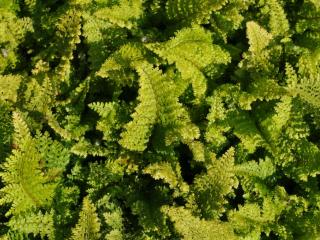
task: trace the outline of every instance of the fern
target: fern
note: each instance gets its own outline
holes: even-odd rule
[[[71,151],[72,153],[82,157],[87,157],[88,155],[95,156],[102,156],[100,157],[107,156],[111,156],[114,151],[114,149],[112,149],[112,145],[110,149],[100,146],[100,142],[98,140],[93,144],[83,138],[81,138],[77,143],[72,146]]]
[[[312,0],[303,3],[299,10],[299,18],[296,23],[295,28],[296,32],[295,32],[299,39],[298,41],[300,45],[313,51],[319,48],[319,26],[317,22],[319,15],[319,4]]]
[[[284,193],[284,189],[279,188],[274,191],[273,196],[269,196],[265,198],[261,207],[257,204],[249,203],[239,208],[239,210],[234,212],[230,214],[230,219],[232,223],[235,227],[235,230],[240,233],[240,236],[245,237],[249,237],[255,239],[259,239],[261,231],[268,235],[270,234],[271,230],[277,232],[280,236],[285,237],[286,232],[285,232],[284,227],[280,222],[272,224],[273,221],[277,222],[279,215],[288,207],[288,203],[281,201],[288,198]],[[241,224],[244,222],[249,224]]]
[[[114,239],[160,240],[195,239],[262,239],[307,240],[318,239],[320,228],[319,160],[320,102],[320,29],[319,25],[320,7],[318,0],[211,0],[73,0],[67,1],[1,0],[0,8],[0,239]]]
[[[278,143],[281,138],[283,132],[288,125],[292,117],[292,103],[292,98],[288,96],[282,98],[280,102],[278,102],[274,109],[275,113],[271,115],[267,118],[263,119],[260,124],[261,128],[261,130],[266,137],[266,138],[270,139],[270,142]]]
[[[27,234],[20,233],[15,231],[9,231],[5,236],[1,236],[0,240],[1,239],[2,240],[27,240],[29,239]]]
[[[250,69],[262,69],[265,71],[268,69],[272,69],[272,67],[270,63],[269,62],[271,55],[271,53],[268,47],[271,42],[273,38],[273,35],[268,32],[262,27],[257,23],[253,21],[249,21],[251,22],[247,22],[246,27],[247,27],[247,31],[246,31],[250,46],[247,53],[245,53],[244,58],[248,61],[246,66]]]
[[[55,183],[51,183],[49,178],[45,175],[42,172],[41,164],[42,158],[36,147],[36,143],[30,134],[27,126],[19,113],[15,112],[13,116],[14,127],[15,129],[14,143],[17,145],[18,149],[14,150],[11,156],[7,158],[7,160],[3,166],[4,170],[1,174],[2,179],[7,185],[1,189],[2,196],[1,200],[1,204],[7,203],[12,204],[10,209],[7,213],[7,215],[15,215],[28,210],[38,207],[44,207],[49,205],[52,199],[56,185]]]
[[[184,193],[188,192],[189,191],[189,187],[183,180],[181,174],[181,170],[179,166],[180,165],[173,166],[169,162],[165,162],[161,163],[158,163],[152,164],[146,167],[143,171],[145,174],[149,174],[156,180],[162,179],[165,183],[169,184],[169,187],[174,190],[178,188],[179,190],[180,191],[176,194],[179,195],[179,192]]]
[[[319,107],[320,87],[320,83],[319,85],[320,79],[320,75],[317,71],[313,73],[312,71],[306,76],[301,76],[299,79],[298,77],[290,65],[287,65],[287,73],[289,84],[290,82],[289,88],[293,95],[297,95],[306,102],[316,107]]]
[[[19,85],[21,81],[21,76],[7,75],[5,76],[0,76],[0,89],[2,89],[0,92],[0,99],[4,101],[7,101],[16,102],[17,98],[17,92]]]
[[[228,37],[234,34],[235,30],[241,28],[241,24],[245,21],[245,15],[247,10],[255,1],[250,0],[246,1],[238,0],[229,0],[224,4],[222,8],[217,11],[213,11],[210,20],[210,26],[214,29],[213,36],[219,39],[222,39],[226,44],[228,41]]]
[[[137,45],[127,44],[123,46],[116,52],[104,62],[97,74],[98,76],[106,78],[108,77],[115,81],[120,85],[132,85],[132,78],[133,78],[128,70],[135,69],[135,65],[144,60],[144,56],[143,49]],[[122,82],[119,82],[120,79]],[[125,82],[122,81],[126,80]]]
[[[249,50],[252,54],[259,55],[268,45],[272,39],[272,35],[269,33],[255,22],[252,21],[247,23],[247,36],[249,40],[249,44],[250,44]]]
[[[100,229],[100,221],[96,213],[96,209],[95,207],[88,198],[89,197],[87,197],[83,199],[83,204],[78,223],[77,224],[73,230],[71,239],[77,240],[81,239],[85,240],[86,239],[93,239],[91,240],[99,239],[100,235],[99,233]]]
[[[246,149],[251,153],[253,153],[257,147],[264,147],[271,150],[272,147],[267,140],[263,135],[263,134],[256,125],[253,119],[245,112],[240,112],[235,114],[231,114],[230,119],[229,121],[231,126],[234,127],[234,133],[241,141],[241,143],[245,149]]]
[[[269,7],[270,11],[269,15],[270,15],[269,25],[271,30],[271,33],[275,36],[284,36],[288,33],[289,29],[289,23],[287,19],[284,10],[282,5],[281,7],[281,2],[277,0],[270,0],[272,1],[268,1],[267,6]]]
[[[59,142],[57,141],[53,141],[49,136],[48,132],[41,134],[40,135],[39,131],[35,137],[36,147],[42,158],[45,162],[44,165],[48,170],[48,176],[50,171],[60,173],[60,174],[64,171],[66,166],[69,162],[70,158],[70,154],[66,148]]]
[[[236,238],[231,228],[225,224],[215,220],[206,221],[198,218],[192,215],[190,211],[181,207],[172,207],[164,206],[162,209],[164,213],[166,213],[174,224],[175,227],[178,233],[182,235],[183,239],[189,240],[198,239],[210,240],[221,239],[221,236],[231,240]],[[185,220],[188,219],[188,221]]]
[[[135,112],[132,116],[133,120],[126,125],[126,131],[122,133],[120,143],[125,147],[131,150],[141,151],[145,150],[149,137],[150,137],[152,128],[156,121],[158,111],[160,103],[159,96],[161,96],[157,90],[161,89],[161,85],[163,81],[163,77],[160,71],[152,68],[148,65],[142,65],[138,70],[140,76],[140,80],[139,99],[140,103],[135,110]],[[139,132],[139,137],[134,133]]]
[[[139,19],[142,14],[142,1],[140,0],[120,0],[118,5],[113,6],[110,8],[104,8],[99,10],[95,12],[95,16],[101,19],[104,19],[109,21],[113,24],[120,27],[125,27],[130,29],[134,27],[136,20]]]
[[[177,96],[173,95],[173,90],[170,86],[166,76],[162,74],[159,70],[152,68],[150,64],[142,64],[136,67],[140,77],[140,88],[139,92],[140,104],[136,107],[135,112],[132,116],[133,120],[126,125],[126,131],[122,133],[120,143],[127,148],[131,150],[142,151],[145,149],[153,127],[157,122],[170,130],[172,126],[177,126],[178,133],[181,137],[181,141],[191,141],[198,137],[198,129],[192,125],[187,114],[180,104],[177,101]],[[140,136],[138,139],[135,134],[138,130]],[[169,132],[170,135],[175,132]],[[164,97],[166,93],[168,97]]]
[[[160,57],[164,58],[171,64],[175,63],[176,67],[180,71],[182,78],[192,83],[194,93],[197,98],[202,98],[206,92],[207,86],[206,79],[202,71],[205,67],[211,63],[220,64],[227,64],[230,60],[229,55],[217,45],[211,45],[212,40],[210,34],[202,28],[194,25],[192,28],[186,28],[176,33],[176,36],[167,42],[160,44],[151,44],[146,47],[157,53]]]
[[[219,160],[216,159],[212,159],[212,163],[207,167],[207,173],[200,175],[195,178],[194,184],[192,188],[198,205],[202,212],[202,215],[207,218],[214,218],[218,217],[225,211],[224,206],[227,203],[224,198],[228,194],[232,193],[233,189],[237,187],[237,182],[235,178],[233,161],[234,149],[230,148]]]
[[[102,133],[103,131],[103,139],[107,141],[116,141],[119,139],[115,137],[117,129],[120,129],[123,121],[119,116],[121,113],[119,104],[115,103],[116,102],[108,103],[97,102],[89,105],[89,107],[97,112],[101,117],[101,118],[97,123],[96,129],[101,131]]]
[[[244,163],[241,164],[235,167],[238,174],[241,176],[255,177],[256,178],[265,179],[275,173],[275,168],[274,164],[270,158],[267,158],[267,159],[259,161],[259,163],[252,161]]]
[[[0,5],[0,43],[1,47],[0,62],[0,74],[2,74],[7,67],[13,68],[16,64],[18,60],[17,52],[19,44],[22,42],[27,32],[31,32],[33,29],[32,22],[30,18],[18,18],[15,14],[14,10],[16,10],[17,4],[13,1],[4,1],[2,7]]]
[[[103,214],[106,224],[112,229],[106,234],[105,238],[107,239],[114,240],[121,240],[125,238],[124,230],[123,213],[120,207],[115,204],[111,203],[109,199],[107,204],[108,206],[108,211],[107,211]]]
[[[191,1],[187,0],[167,0],[166,11],[169,19],[176,21],[181,21],[187,24],[194,23],[200,24],[208,22],[210,15],[213,11],[219,10],[228,1],[224,0],[216,0],[212,1],[202,0],[195,0]]]
[[[39,235],[43,238],[48,237],[48,239],[54,239],[54,229],[53,214],[51,213],[41,214],[43,213],[39,212],[37,213],[27,213],[26,216],[20,215],[16,217],[14,217],[10,220],[9,225],[13,230],[16,230],[22,233],[25,233],[26,235],[31,233],[35,236]]]

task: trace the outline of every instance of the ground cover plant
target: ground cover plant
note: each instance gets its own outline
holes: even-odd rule
[[[320,240],[320,0],[0,0],[0,239],[15,240],[31,239],[110,240],[179,240],[252,240],[259,239]]]

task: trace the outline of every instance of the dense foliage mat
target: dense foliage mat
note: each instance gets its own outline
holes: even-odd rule
[[[0,238],[10,240],[36,239],[113,240],[129,239],[136,240],[208,240],[263,239],[320,240],[320,0],[16,0],[0,0]]]

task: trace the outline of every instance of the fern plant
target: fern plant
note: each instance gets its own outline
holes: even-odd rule
[[[17,240],[62,239],[119,240],[239,239],[262,240],[272,239],[297,240],[318,240],[320,235],[320,177],[320,30],[319,26],[320,8],[318,0],[131,0],[51,0],[1,0],[0,5],[0,239]]]

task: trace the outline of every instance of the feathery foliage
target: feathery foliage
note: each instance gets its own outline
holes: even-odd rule
[[[99,236],[100,224],[98,216],[97,216],[95,207],[90,201],[88,198],[84,198],[83,202],[83,206],[81,211],[80,213],[79,220],[77,224],[73,230],[72,238],[70,239],[93,239],[91,240],[99,239]]]
[[[63,239],[110,240],[216,240],[263,240],[272,239],[295,240],[318,240],[320,232],[320,0],[53,0],[0,0],[0,239],[13,240]]]

